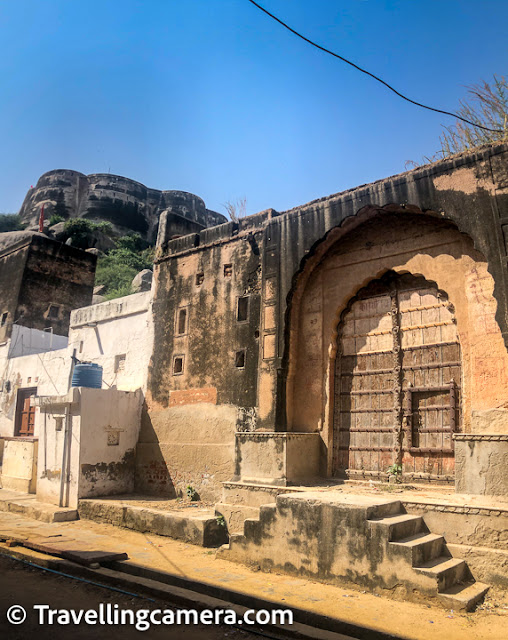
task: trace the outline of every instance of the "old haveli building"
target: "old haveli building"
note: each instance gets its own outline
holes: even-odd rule
[[[401,584],[410,591],[439,596],[456,607],[460,589],[464,606],[471,607],[485,591],[470,577],[505,586],[508,564],[505,546],[508,523],[508,265],[508,144],[494,144],[280,213],[271,209],[243,219],[193,231],[175,239],[169,209],[160,214],[152,293],[132,296],[73,311],[68,347],[39,356],[48,372],[55,357],[64,359],[56,394],[40,367],[34,437],[43,430],[56,450],[64,446],[66,433],[54,427],[71,414],[86,442],[85,413],[96,411],[94,442],[85,464],[71,462],[72,487],[62,488],[60,458],[42,458],[40,438],[35,482],[29,488],[58,505],[66,493],[84,517],[94,509],[89,498],[129,492],[167,496],[181,495],[189,487],[215,505],[229,526],[229,545],[220,552],[230,559],[307,575],[327,581],[348,580],[373,588]],[[432,499],[344,495],[339,488],[354,481],[386,480],[389,474],[419,486],[436,487]],[[69,390],[70,354],[74,348],[104,367],[107,389],[97,390],[103,404],[94,402],[90,391]],[[17,374],[19,389],[35,361],[23,360],[23,372],[9,356],[2,406]],[[96,412],[99,406],[116,407],[107,421]],[[0,421],[3,436],[12,438],[7,415]],[[309,491],[311,485],[326,487],[328,492]]]

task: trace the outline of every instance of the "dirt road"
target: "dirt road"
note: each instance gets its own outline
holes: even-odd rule
[[[66,640],[70,637],[74,640],[83,640],[95,637],[104,637],[110,640],[132,640],[144,637],[153,640],[221,640],[227,638],[231,640],[259,640],[259,636],[227,626],[204,625],[178,626],[153,626],[146,632],[137,630],[132,626],[92,626],[82,622],[77,626],[39,625],[39,611],[32,609],[34,604],[48,604],[53,609],[92,609],[99,610],[100,603],[113,605],[117,604],[120,609],[169,609],[168,603],[151,601],[145,598],[131,597],[108,589],[95,586],[30,567],[16,560],[0,557],[0,638],[7,640]],[[21,605],[27,612],[26,622],[19,625],[10,624],[6,618],[6,612],[13,605]]]

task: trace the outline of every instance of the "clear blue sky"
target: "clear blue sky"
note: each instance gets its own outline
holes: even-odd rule
[[[249,215],[268,207],[283,210],[341,190],[404,171],[406,162],[438,151],[441,124],[452,122],[444,116],[416,109],[359,72],[303,43],[244,0],[0,0],[0,212],[17,211],[28,188],[46,171],[57,168],[75,169],[84,173],[107,172],[127,176],[154,188],[187,190],[203,197],[208,207],[224,213],[221,203],[245,196]],[[508,73],[508,2],[501,0],[260,0],[261,4],[312,39],[363,66],[414,99],[448,110],[457,110],[466,85]]]

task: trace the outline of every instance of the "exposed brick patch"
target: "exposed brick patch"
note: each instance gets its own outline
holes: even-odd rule
[[[212,387],[207,387],[203,388],[171,391],[169,401],[169,406],[176,406],[200,403],[206,403],[217,404],[217,389]]]

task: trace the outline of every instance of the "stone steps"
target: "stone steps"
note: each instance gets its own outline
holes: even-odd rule
[[[441,556],[427,562],[420,566],[414,568],[415,571],[431,578],[435,580],[438,593],[450,588],[459,583],[462,583],[469,578],[467,565],[465,561],[460,559]]]
[[[371,526],[380,529],[386,541],[389,553],[404,559],[416,574],[427,578],[433,586],[432,590],[440,603],[453,609],[471,611],[487,592],[489,587],[483,583],[475,582],[465,561],[451,556],[446,548],[445,540],[443,536],[433,534],[427,531],[423,519],[419,516],[400,514],[369,521]]]
[[[257,516],[244,519],[243,531],[231,532],[229,544],[221,548],[220,555],[234,561],[257,565],[268,570],[274,567],[284,570],[287,566],[291,572],[300,571],[295,551],[299,547],[313,549],[316,554],[327,545],[323,544],[324,527],[335,517],[335,525],[329,528],[328,535],[333,530],[339,533],[339,538],[334,538],[332,545],[338,548],[343,544],[345,555],[352,549],[350,560],[344,560],[346,566],[321,577],[326,581],[337,581],[342,574],[347,581],[353,574],[355,583],[374,588],[381,584],[390,590],[400,584],[412,599],[428,598],[444,606],[458,610],[471,610],[486,595],[488,585],[475,582],[465,561],[451,556],[443,536],[429,532],[421,516],[404,513],[400,501],[381,500],[377,502],[359,497],[324,495],[276,495],[276,502],[261,505]],[[310,566],[315,566],[314,575],[319,577],[320,555],[300,562],[304,572]],[[365,574],[362,564],[354,565],[359,553],[373,559],[370,572]],[[291,539],[285,538],[290,531],[294,532]],[[340,566],[341,562],[337,557],[334,567]]]
[[[243,526],[246,519],[259,519],[260,508],[255,506],[248,506],[237,504],[231,504],[220,502],[215,505],[215,514],[217,517],[222,516],[226,521],[228,530],[230,534],[239,533],[243,531]]]
[[[386,530],[386,534],[388,541],[394,541],[412,536],[420,532],[423,526],[423,521],[421,517],[407,514],[401,514],[400,511],[396,514],[379,519],[371,521]]]
[[[489,590],[489,586],[482,582],[471,582],[459,583],[439,593],[438,596],[439,601],[447,608],[465,611],[470,611],[474,609],[477,604],[481,602]]]
[[[406,557],[411,566],[415,567],[441,555],[444,544],[444,537],[430,533],[420,532],[406,538],[391,542],[392,547],[399,549],[400,553]]]

